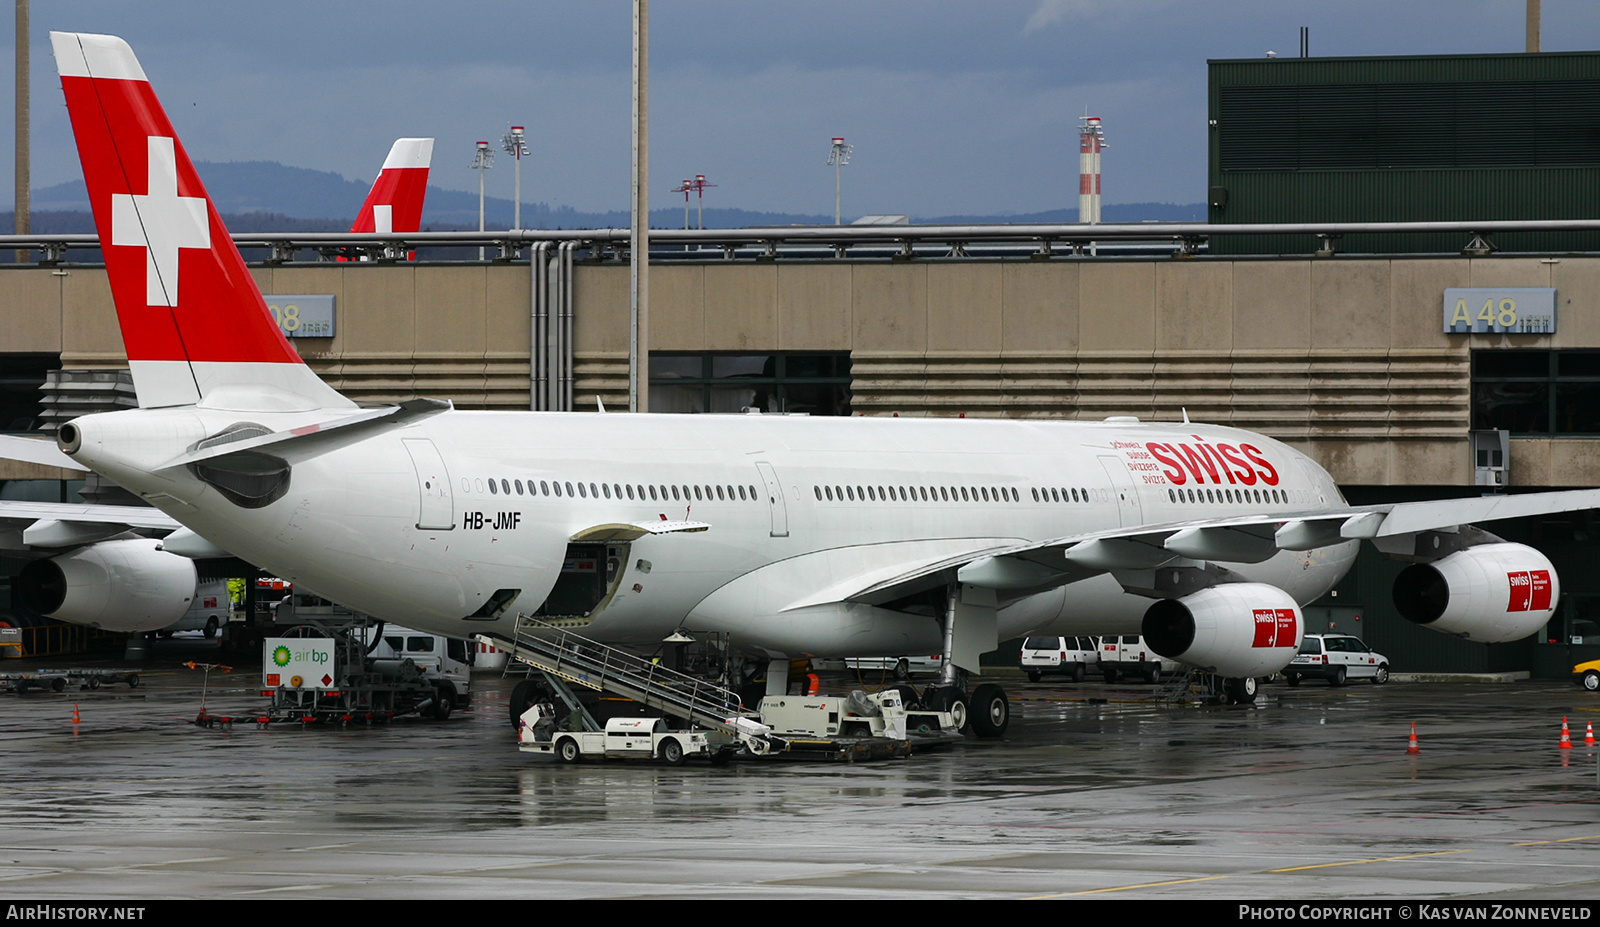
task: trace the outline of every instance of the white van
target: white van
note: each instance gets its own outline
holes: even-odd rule
[[[1102,675],[1107,683],[1114,683],[1122,676],[1139,676],[1149,683],[1156,683],[1161,677],[1183,670],[1183,664],[1162,657],[1149,648],[1140,635],[1108,635],[1101,638],[1099,652],[1099,664]]]
[[[232,606],[227,580],[209,580],[198,583],[190,608],[177,622],[156,632],[160,638],[169,638],[178,631],[202,631],[206,638],[215,637],[220,628],[226,625],[231,616]]]
[[[1020,664],[1031,682],[1038,682],[1044,674],[1063,674],[1075,682],[1082,682],[1089,668],[1098,664],[1098,640],[1087,635],[1071,637],[1027,637],[1021,649]]]

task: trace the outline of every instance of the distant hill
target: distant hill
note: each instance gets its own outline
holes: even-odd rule
[[[223,218],[225,225],[234,232],[348,231],[350,220],[304,219],[291,217],[278,213],[254,212],[229,214],[225,212]],[[96,231],[92,215],[86,209],[79,211],[73,210],[31,211],[30,224],[32,232],[38,234],[92,234]],[[0,232],[10,234],[15,227],[14,211],[0,212]]]
[[[364,200],[370,184],[347,180],[336,173],[289,167],[273,162],[254,161],[250,162],[206,162],[196,166],[220,212],[233,215],[255,212],[276,213],[297,218],[326,218],[348,214],[345,228]],[[88,211],[86,187],[80,177],[74,181],[34,190],[31,208],[36,211]]]
[[[1205,222],[1207,217],[1207,207],[1204,203],[1184,204],[1145,202],[1124,204],[1103,204],[1101,221],[1111,223],[1128,223],[1150,221],[1190,222]],[[1074,207],[1024,214],[988,215],[959,215],[918,218],[920,224],[985,224],[996,223],[1021,224],[1053,224],[1078,222],[1078,208]]]
[[[337,173],[285,166],[275,162],[203,162],[196,165],[216,205],[233,232],[346,230],[369,190],[369,182],[347,180]],[[35,190],[32,199],[32,227],[40,234],[92,232],[86,190],[81,179]],[[628,211],[585,212],[541,202],[523,203],[523,225],[538,229],[616,228],[628,226]],[[429,187],[423,218],[424,229],[476,229],[479,199],[474,193]],[[831,224],[831,216],[716,208],[704,210],[707,228]],[[1134,203],[1105,205],[1103,211],[1106,222],[1169,221],[1205,221],[1205,204]],[[923,224],[1070,223],[1078,220],[1076,206],[1034,213],[913,217],[913,221]],[[486,225],[490,228],[508,229],[513,219],[513,202],[507,198],[485,199]],[[651,225],[658,228],[682,227],[682,207],[651,210]],[[0,227],[8,231],[15,226],[8,211]]]

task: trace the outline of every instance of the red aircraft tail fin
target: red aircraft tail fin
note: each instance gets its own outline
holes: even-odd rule
[[[420,229],[434,138],[401,138],[395,142],[350,231],[354,233],[383,232],[412,232]]]
[[[215,407],[268,411],[349,408],[354,405],[323,383],[305,366],[274,320],[131,48],[117,36],[52,33],[51,37],[139,402],[144,408],[196,404]]]

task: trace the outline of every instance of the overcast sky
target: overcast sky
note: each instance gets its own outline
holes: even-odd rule
[[[1103,118],[1110,147],[1104,159],[1106,201],[1195,203],[1205,199],[1206,59],[1298,55],[1299,26],[1308,26],[1314,56],[1521,52],[1524,47],[1524,0],[656,0],[651,6],[651,200],[658,209],[682,200],[669,191],[683,178],[702,172],[718,187],[706,193],[708,205],[831,214],[834,176],[825,162],[832,135],[856,146],[843,183],[846,216],[874,213],[1022,213],[1077,205],[1076,125],[1086,110]],[[476,192],[477,176],[468,168],[475,139],[498,141],[510,122],[527,125],[533,154],[524,163],[524,200],[591,210],[625,209],[628,201],[631,11],[629,0],[390,0],[380,3],[292,0],[244,4],[114,0],[34,1],[32,8],[33,187],[69,180],[80,172],[46,34],[51,30],[112,33],[130,41],[195,161],[270,160],[370,180],[394,137],[436,136],[433,183]],[[1546,51],[1600,48],[1600,1],[1542,0]],[[487,178],[493,195],[511,196],[512,165],[502,152]],[[0,168],[10,173],[14,128],[8,118],[0,135]],[[12,74],[12,17],[5,16],[2,74]]]

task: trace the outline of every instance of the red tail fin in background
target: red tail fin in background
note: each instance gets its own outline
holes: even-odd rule
[[[395,142],[350,231],[354,233],[412,232],[420,229],[434,138],[402,138]]]
[[[321,382],[304,364],[278,328],[130,47],[120,37],[52,32],[51,36],[117,311],[141,407],[196,404],[259,411],[349,408],[354,405]]]

